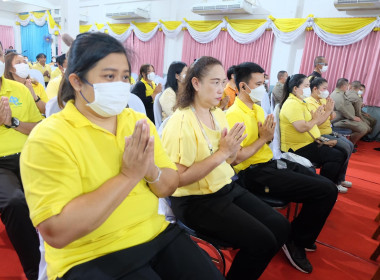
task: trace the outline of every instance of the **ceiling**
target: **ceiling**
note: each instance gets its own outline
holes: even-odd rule
[[[15,13],[20,13],[34,11],[38,11],[50,9],[56,9],[60,7],[60,0],[0,0],[0,11],[3,11]]]

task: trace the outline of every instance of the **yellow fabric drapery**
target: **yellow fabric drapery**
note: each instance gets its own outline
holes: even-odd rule
[[[376,20],[376,18],[315,18],[314,20],[317,25],[322,29],[327,32],[334,34],[346,34],[351,33],[364,27],[368,25]]]
[[[307,19],[299,18],[295,18],[291,19],[274,19],[273,22],[278,29],[283,32],[291,32],[299,28],[305,23]]]
[[[212,30],[216,28],[222,22],[221,20],[199,21],[189,21],[185,19],[184,19],[188,25],[198,32],[207,32]]]
[[[129,23],[123,24],[112,24],[107,22],[108,25],[113,32],[119,35],[123,34],[125,32],[130,28],[130,24]]]
[[[235,19],[230,19],[226,17],[226,21],[229,23],[232,28],[241,33],[250,33],[254,31],[261,26],[267,22],[267,20],[263,19],[253,19],[245,20]]]
[[[169,30],[174,30],[178,28],[182,23],[182,21],[169,21],[163,22],[165,21],[160,20],[160,24],[161,23]]]

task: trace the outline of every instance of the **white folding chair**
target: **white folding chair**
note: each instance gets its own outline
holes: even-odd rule
[[[280,108],[279,104],[275,106],[273,113],[276,124],[275,129],[273,141],[269,145],[273,153],[273,158],[276,159],[280,159],[282,154],[281,151],[281,136],[280,131],[279,116]]]
[[[265,113],[265,117],[266,116],[272,113],[271,107],[270,104],[270,100],[269,95],[267,92],[265,95],[264,93],[263,99],[261,101],[261,106],[263,109]]]
[[[131,94],[128,103],[129,108],[133,109],[133,110],[141,113],[146,114],[145,106],[144,105],[140,98],[136,95],[132,93]]]
[[[44,78],[41,72],[35,69],[30,69],[30,77],[36,80],[41,84],[42,84],[45,89],[45,83]]]
[[[61,111],[61,109],[58,104],[57,97],[58,96],[55,96],[46,103],[45,113],[46,117],[48,117],[55,113],[57,113]]]
[[[155,122],[156,128],[159,128],[162,122],[162,108],[160,103],[159,100],[162,94],[163,93],[159,93],[155,98],[154,100],[153,109]]]

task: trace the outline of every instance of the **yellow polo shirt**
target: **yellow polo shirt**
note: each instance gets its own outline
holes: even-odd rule
[[[50,79],[52,80],[57,77],[60,76],[62,76],[62,71],[57,67],[51,74],[51,75]]]
[[[11,111],[12,111],[12,116],[23,122],[38,122],[42,120],[42,117],[38,109],[28,88],[21,83],[1,77],[2,81],[0,93],[0,97],[4,96],[8,97]],[[6,156],[21,152],[21,151],[28,136],[12,128],[6,128],[3,124],[0,127],[0,156]]]
[[[47,101],[48,103],[48,98],[44,88],[40,83],[32,83],[32,86],[34,91],[37,96],[39,96],[42,101],[46,103]]]
[[[45,120],[33,130],[25,145],[21,157],[20,164],[26,199],[30,210],[30,217],[35,227],[45,220],[60,213],[65,206],[76,197],[95,190],[105,182],[120,173],[125,145],[125,137],[132,135],[137,121],[147,117],[128,108],[117,116],[117,134],[115,135],[91,122],[78,111],[73,101],[69,101],[61,112],[54,114]],[[167,227],[168,223],[163,215],[158,215],[158,198],[150,189],[144,180],[141,180],[124,200],[100,227],[92,232],[80,238],[61,249],[54,248],[45,243],[48,279],[55,279],[62,276],[72,267],[110,253],[151,241]],[[157,132],[153,124],[149,121],[151,135],[155,136],[154,159],[158,167],[176,169],[164,150]]]
[[[242,147],[246,147],[252,144],[258,140],[259,136],[258,126],[258,122],[264,123],[265,117],[264,110],[258,105],[255,103],[251,109],[238,98],[236,98],[234,104],[227,110],[226,117],[231,129],[237,122],[243,122],[246,128],[244,132],[247,136],[241,144]],[[273,154],[269,146],[265,144],[253,155],[249,158],[233,167],[237,173],[249,167],[250,165],[267,162],[273,158]]]
[[[201,161],[210,156],[210,152],[208,144],[205,138],[195,115],[190,108],[179,110],[178,108],[171,117],[165,127],[163,132],[162,139],[164,147],[173,162],[189,167],[193,164]],[[200,195],[214,193],[230,182],[234,172],[231,166],[227,162],[223,162],[211,172],[199,181],[193,183],[183,187],[179,187],[173,195],[178,197],[192,195]],[[219,108],[213,111],[214,117],[218,125],[219,129],[213,130],[203,124],[205,132],[213,148],[214,152],[218,149],[222,128],[228,128],[228,124],[224,114]]]
[[[288,98],[283,105],[280,111],[280,120],[281,142],[281,149],[283,152],[287,152],[291,149],[295,151],[315,141],[308,132],[301,133],[296,130],[292,123],[296,121],[303,120],[307,122],[311,120],[312,116],[308,109],[307,103],[301,100],[291,93]],[[321,136],[320,132],[316,124],[309,132],[316,138]]]
[[[32,69],[35,69],[41,72],[42,74],[43,75],[45,71],[48,71],[51,77],[51,69],[50,65],[46,64],[44,65],[46,66],[43,66],[38,62],[32,66]],[[45,82],[49,82],[50,79],[46,76],[43,76]]]
[[[154,81],[150,82],[152,83],[152,87],[144,78],[141,78],[141,82],[144,83],[146,90],[146,97],[151,96],[153,93],[156,87],[156,85]]]
[[[305,100],[307,103],[309,111],[316,111],[320,106],[325,105],[326,105],[326,99],[319,99],[319,102],[311,96],[305,99]],[[327,135],[332,133],[332,130],[330,118],[328,118],[325,122],[318,126],[319,129],[321,134],[323,135]]]
[[[63,76],[59,76],[54,79],[50,80],[46,88],[46,92],[48,99],[49,100],[58,95],[58,93],[61,81],[62,81]]]

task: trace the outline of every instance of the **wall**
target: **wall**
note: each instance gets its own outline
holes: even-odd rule
[[[20,26],[16,25],[15,24],[16,13],[7,12],[0,10],[0,25],[13,26],[15,42],[15,44],[14,48],[19,51],[20,49],[21,51],[21,43]],[[3,46],[4,48],[8,48],[10,46]]]
[[[114,23],[119,22],[126,22],[113,20],[105,16],[105,11],[120,10],[138,5],[141,6],[150,5],[151,11],[151,17],[148,21],[156,21],[160,19],[165,21],[172,20],[181,20],[186,17],[189,20],[209,20],[220,19],[224,16],[202,16],[195,14],[190,11],[192,5],[201,1],[199,0],[155,0],[147,1],[125,0],[113,0],[108,2],[99,0],[82,0],[81,3],[80,13],[88,16],[88,25],[96,22],[101,23],[110,22]],[[257,0],[259,6],[254,15],[232,15],[228,18],[238,19],[265,19],[269,14],[277,18],[286,18],[307,17],[310,13],[317,17],[344,17],[377,16],[380,11],[366,11],[340,12],[334,7],[333,0]],[[270,75],[271,85],[277,81],[276,75],[279,70],[286,70],[291,74],[299,72],[305,38],[304,34],[295,43],[287,44],[275,39],[271,69],[266,69]],[[180,60],[182,56],[182,43],[183,33],[175,39],[170,39],[166,38],[165,45],[165,50],[164,73],[166,73],[171,61]]]

